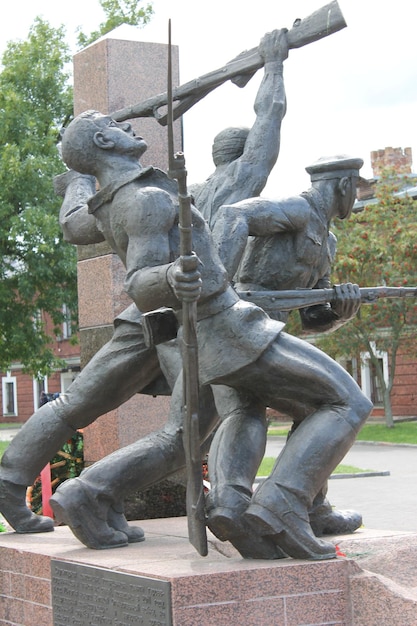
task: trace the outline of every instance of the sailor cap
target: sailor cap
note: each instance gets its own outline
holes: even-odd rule
[[[359,177],[359,171],[364,162],[363,159],[346,155],[336,155],[338,156],[327,157],[323,157],[305,168],[310,176],[312,181],[323,179],[341,178],[347,176],[355,176]]]

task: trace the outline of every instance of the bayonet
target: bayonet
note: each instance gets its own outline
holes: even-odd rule
[[[183,364],[183,438],[187,471],[187,481],[186,504],[189,538],[190,542],[203,557],[208,554],[201,452],[200,445],[198,407],[199,397],[198,362],[198,350],[196,326],[197,322],[197,301],[189,302],[183,301],[182,306],[183,328],[182,340],[183,346],[182,352]],[[193,253],[192,238],[192,222],[191,199],[187,189],[187,174],[183,152],[174,152],[172,88],[172,58],[171,35],[171,23],[169,19],[168,46],[168,78],[167,101],[168,109],[167,118],[169,161],[169,173],[170,177],[177,180],[178,186],[179,210],[180,256],[183,270],[187,270],[187,258]]]

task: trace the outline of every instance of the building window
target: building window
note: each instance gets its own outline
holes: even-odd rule
[[[369,362],[370,388],[371,401],[376,405],[383,405],[383,395],[380,382],[377,376],[377,367],[375,363]],[[379,357],[378,362],[379,366],[383,368],[383,359]]]
[[[361,356],[361,371],[362,389],[366,396],[372,401],[375,406],[383,406],[383,396],[381,386],[377,376],[377,366],[371,361],[369,353],[363,353]],[[389,380],[388,353],[380,351],[377,351],[373,345],[373,350],[383,371],[385,383],[388,384]]]
[[[340,364],[343,368],[344,367],[356,382],[359,384],[358,359],[354,357],[353,358],[347,359],[348,358],[343,358],[337,359]]]
[[[61,393],[66,393],[69,387],[78,375],[80,371],[73,370],[69,370],[67,371],[61,372]]]
[[[17,388],[16,377],[11,376],[10,372],[8,372],[6,377],[2,377],[2,394],[3,412],[3,416],[18,416],[17,403]]]
[[[41,398],[43,395],[48,393],[48,377],[38,379],[36,378],[33,379],[33,398],[34,410],[36,410],[42,405]]]
[[[62,308],[62,310],[64,317],[64,321],[62,325],[62,338],[63,340],[68,339],[72,336],[71,315],[71,311],[65,303]]]

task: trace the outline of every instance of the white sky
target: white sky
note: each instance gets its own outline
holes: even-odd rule
[[[290,52],[284,72],[288,103],[287,115],[283,121],[280,156],[263,195],[281,196],[299,192],[310,185],[304,167],[319,157],[339,153],[361,156],[366,161],[361,174],[371,177],[370,151],[388,147],[412,147],[417,172],[417,130],[415,122],[417,109],[417,4],[412,0],[398,0],[390,3],[379,0],[338,0],[347,24],[346,28],[320,41]],[[172,39],[180,48],[180,73],[182,83],[222,66],[243,50],[256,46],[265,32],[282,27],[290,28],[295,18],[304,18],[325,4],[328,0],[212,0],[208,3],[197,0],[154,0],[155,16],[146,28],[129,30],[129,38],[166,43],[168,18],[172,19]],[[253,121],[253,103],[261,72],[243,89],[227,84],[211,94],[184,117],[185,154],[190,183],[202,181],[212,172],[211,145],[214,135],[224,127],[233,124],[251,125]],[[14,0],[12,10],[3,15],[0,25],[0,53],[8,40],[25,39],[35,16],[40,15],[54,26],[66,25],[69,44],[74,43],[76,27],[80,25],[87,34],[98,26],[103,16],[98,0]]]

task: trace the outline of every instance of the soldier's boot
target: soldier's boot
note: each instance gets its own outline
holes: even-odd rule
[[[211,484],[211,489],[206,498],[207,526],[220,541],[230,541],[244,558],[261,559],[274,559],[283,558],[287,556],[270,538],[256,535],[244,519],[243,515],[250,503],[252,494],[252,487],[259,464],[263,457],[265,449],[267,424],[265,419],[254,418],[242,412],[237,411],[221,424],[212,441],[208,458],[208,471]]]
[[[314,499],[312,506],[309,513],[310,524],[314,533],[318,537],[325,535],[335,535],[339,534],[352,533],[362,525],[362,517],[360,513],[352,510],[340,510],[334,509],[326,497],[328,489],[328,482],[326,481]],[[292,428],[288,434],[288,438],[293,434],[301,422],[294,422]]]
[[[336,407],[316,411],[303,421],[289,439],[278,460],[271,475],[256,491],[244,516],[255,532],[272,538],[282,550],[293,558],[319,560],[336,557],[335,545],[316,538],[311,527],[308,513],[312,506],[313,499],[334,469],[350,448],[362,423],[362,417],[347,407]]]
[[[124,511],[123,501],[119,501],[111,504],[108,510],[107,517],[107,521],[110,527],[117,531],[123,532],[127,537],[129,543],[135,543],[145,541],[145,535],[143,529],[137,526],[129,524],[125,516]]]
[[[97,498],[80,478],[74,478],[61,484],[50,500],[50,504],[59,523],[68,525],[76,537],[86,546],[93,549],[104,549],[121,547],[129,545],[126,533],[113,529],[108,523],[108,516],[111,502],[103,498]]]
[[[328,488],[328,481],[326,481],[314,499],[312,506],[309,513],[310,524],[314,533],[318,537],[325,535],[334,535],[352,533],[362,525],[362,517],[360,513],[352,510],[338,510],[333,508],[330,502],[326,499]],[[294,422],[288,436],[288,438],[293,434],[301,422]]]
[[[26,491],[28,486],[32,485],[42,470],[67,440],[74,435],[75,431],[59,418],[50,402],[41,407],[22,427],[10,443],[3,455],[0,465],[0,511],[12,528],[18,533],[35,533],[52,531],[54,527],[54,522],[51,518],[34,514],[26,505]]]
[[[145,537],[142,529],[133,525],[129,525],[124,515],[122,503],[125,496],[134,491],[142,490],[161,480],[171,473],[183,467],[185,463],[181,432],[174,434],[160,431],[151,434],[128,446],[114,452],[85,469],[79,477],[62,483],[51,498],[50,503],[58,522],[67,524],[77,538],[89,548],[102,549],[121,547],[130,542],[143,541]]]
[[[342,510],[334,509],[329,501],[326,497],[327,491],[327,482],[326,486],[322,488],[315,498],[312,507],[309,511],[310,524],[314,533],[318,537],[325,535],[333,535],[350,534],[362,526],[362,514],[353,510]]]

